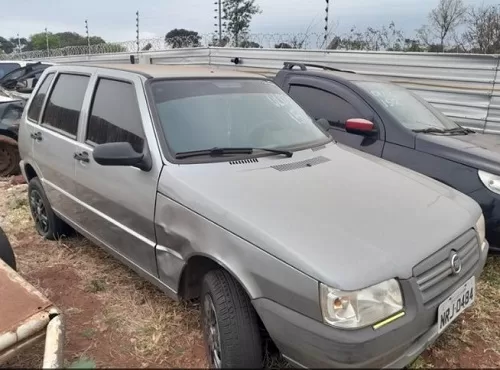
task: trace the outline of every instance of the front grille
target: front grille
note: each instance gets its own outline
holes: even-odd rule
[[[424,305],[428,307],[440,302],[449,295],[456,289],[458,284],[463,282],[464,278],[472,275],[472,271],[478,262],[480,253],[476,233],[475,231],[471,229],[425,260],[414,267],[413,274],[416,280],[421,293]],[[453,274],[450,257],[453,251],[458,253],[462,264],[462,270],[457,274]]]

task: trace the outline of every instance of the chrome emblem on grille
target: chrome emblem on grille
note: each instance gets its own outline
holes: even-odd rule
[[[462,263],[460,257],[457,253],[453,251],[450,258],[450,261],[452,272],[455,275],[459,274],[462,268]]]

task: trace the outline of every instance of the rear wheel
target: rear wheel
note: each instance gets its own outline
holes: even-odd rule
[[[10,244],[8,239],[3,230],[0,227],[0,259],[2,260],[13,269],[16,270],[16,265],[15,256],[11,245]]]
[[[29,204],[32,217],[34,221],[37,232],[46,239],[54,240],[69,234],[70,230],[69,226],[62,221],[53,211],[48,200],[38,177],[31,179],[28,186],[28,190]]]
[[[16,141],[8,137],[0,135],[0,176],[3,177],[19,174],[19,164],[20,158]]]
[[[239,284],[230,274],[223,270],[212,270],[206,274],[203,280],[201,299],[201,310],[202,324],[208,360],[210,368],[262,368],[263,362],[263,351],[257,316],[248,296]]]

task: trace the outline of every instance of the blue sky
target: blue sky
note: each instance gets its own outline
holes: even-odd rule
[[[139,9],[141,36],[145,38],[154,37],[163,37],[165,33],[174,28],[186,28],[195,30],[201,33],[211,33],[214,29],[214,0],[87,0],[83,1],[69,0],[5,0],[1,10],[0,36],[13,37],[18,33],[24,36],[43,31],[46,26],[51,32],[73,31],[85,34],[84,21],[87,17],[91,35],[98,35],[109,41],[123,41],[135,39],[135,12]],[[379,26],[388,24],[391,20],[409,36],[426,21],[427,13],[438,4],[438,0],[330,0],[330,19],[334,21],[337,33],[346,33],[354,24],[359,30],[369,26]],[[311,25],[311,32],[322,32],[325,0],[256,0],[263,12],[255,16],[252,24],[251,33],[302,33]],[[500,0],[463,0],[467,5],[498,4]]]

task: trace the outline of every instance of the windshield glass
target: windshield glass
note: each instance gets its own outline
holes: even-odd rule
[[[8,73],[18,68],[20,68],[20,65],[17,63],[0,63],[0,79]]]
[[[328,136],[321,131],[307,114],[286,94],[271,81],[259,80],[200,79],[196,80],[154,80],[151,86],[155,104],[169,149],[175,153],[209,149],[216,147],[222,148],[235,147],[270,148],[285,148],[298,147],[329,140]]]
[[[363,82],[354,82],[359,86],[368,92],[380,102],[393,117],[410,130],[420,130],[434,127],[445,130],[457,128],[459,126],[428,103],[419,98],[408,90],[390,83],[361,81]]]

